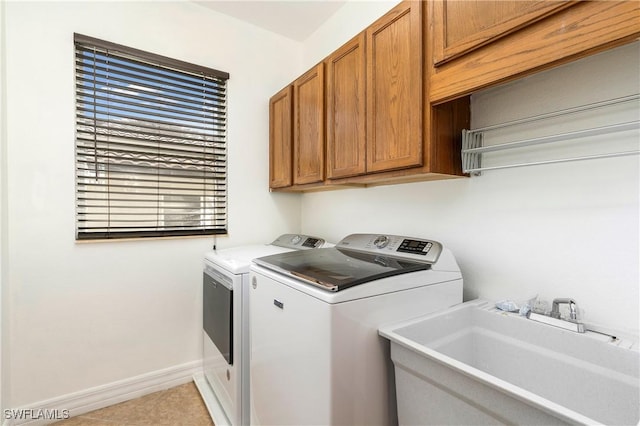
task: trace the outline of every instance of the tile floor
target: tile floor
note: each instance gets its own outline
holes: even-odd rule
[[[152,426],[158,425],[185,426],[210,426],[214,425],[194,383],[190,382],[167,390],[157,392],[135,399],[94,411],[56,423],[55,426]]]

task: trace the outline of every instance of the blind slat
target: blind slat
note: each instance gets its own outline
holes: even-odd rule
[[[78,56],[76,63],[76,70],[92,76],[91,80],[85,79],[80,81],[99,82],[116,81],[124,83],[134,83],[139,88],[146,88],[151,91],[155,91],[161,89],[170,88],[188,96],[194,95],[199,96],[201,92],[206,94],[210,97],[217,96],[224,97],[226,92],[225,87],[218,84],[219,83],[212,84],[202,80],[196,82],[179,79],[166,74],[156,73],[151,68],[147,69],[139,69],[134,73],[125,71],[117,64],[102,66],[106,62],[94,61],[88,56]]]
[[[76,101],[81,107],[83,111],[92,112],[97,109],[105,108],[109,110],[117,110],[135,113],[136,114],[155,115],[157,114],[163,117],[176,118],[187,118],[193,120],[191,117],[197,117],[196,122],[201,121],[208,123],[224,123],[224,115],[213,111],[209,111],[201,105],[199,106],[191,105],[158,104],[148,99],[129,97],[97,95],[89,97],[85,95],[83,96],[78,96],[82,99]]]
[[[100,158],[120,159],[121,158],[144,161],[175,162],[175,160],[194,161],[195,164],[213,165],[216,160],[221,162],[227,155],[202,152],[198,156],[196,151],[184,151],[179,154],[172,150],[161,149],[151,146],[146,146],[147,150],[144,150],[145,147],[133,147],[130,145],[126,146],[115,144],[111,147],[103,145],[94,148],[83,146],[78,147],[79,154],[93,156]]]
[[[203,123],[199,120],[195,120],[191,118],[170,116],[166,114],[151,114],[152,111],[146,111],[144,116],[137,115],[135,111],[129,111],[124,108],[112,108],[108,110],[101,107],[99,112],[95,114],[100,120],[115,121],[119,119],[124,121],[149,123],[168,124],[184,127],[191,127],[194,129],[200,129],[206,131],[210,131],[223,128],[225,122],[213,123]],[[77,113],[83,113],[84,118],[92,118],[93,110],[81,105],[77,107]],[[197,123],[201,125],[195,125]]]
[[[227,225],[226,184],[226,82],[229,74],[76,34],[75,38],[76,48],[76,205],[77,239],[141,238],[171,236],[225,234]]]
[[[212,91],[225,89],[215,80],[203,80],[198,76],[173,72],[166,70],[159,71],[155,68],[143,63],[134,61],[130,59],[123,61],[113,54],[103,54],[99,51],[94,51],[90,49],[80,49],[76,55],[76,67],[90,66],[94,70],[102,70],[104,73],[111,72],[115,74],[124,74],[128,72],[133,77],[147,78],[151,76],[156,77],[163,81],[168,81],[173,84],[182,83],[190,86],[196,88],[204,87]]]
[[[80,77],[76,79],[76,93],[83,94],[89,96],[98,91],[131,92],[135,89],[139,95],[144,95],[151,96],[157,93],[160,88],[147,84],[141,80],[137,82],[113,76],[109,80],[103,79],[98,75],[94,77],[92,73],[84,77]],[[226,91],[205,92],[206,96],[202,97],[202,93],[188,92],[183,91],[178,88],[170,86],[165,86],[161,88],[163,98],[174,101],[204,103],[208,106],[213,107],[223,108],[226,101]]]
[[[101,139],[93,141],[85,138],[78,138],[79,142],[78,149],[90,154],[95,153],[96,150],[105,150],[116,149],[122,152],[133,152],[131,153],[144,152],[140,149],[144,147],[150,150],[155,149],[157,155],[170,155],[183,156],[189,158],[197,157],[211,160],[222,159],[226,158],[226,153],[219,149],[213,148],[192,146],[191,149],[180,149],[176,146],[169,147],[149,141],[142,140],[137,143],[117,142]]]
[[[224,141],[224,126],[221,130],[211,129],[200,130],[192,128],[185,128],[176,124],[166,123],[160,123],[137,121],[132,121],[110,122],[97,117],[90,117],[77,115],[76,120],[77,125],[89,130],[93,132],[96,127],[104,134],[117,131],[123,132],[132,132],[150,135],[155,135],[160,138],[174,137],[175,138],[200,141],[219,140]]]

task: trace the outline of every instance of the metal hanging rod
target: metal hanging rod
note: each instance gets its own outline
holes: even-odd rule
[[[639,129],[640,127],[640,121],[632,121],[623,123],[582,130],[553,135],[534,138],[495,145],[464,149],[462,153],[480,153],[505,150],[508,149],[553,142],[568,140],[582,137],[593,136],[621,131]]]
[[[569,132],[565,133],[522,140],[495,145],[484,146],[484,133],[489,131],[507,127],[594,109],[640,99],[640,94],[627,96],[553,112],[476,129],[462,131],[462,162],[463,172],[475,175],[480,175],[482,171],[502,169],[526,166],[558,163],[603,158],[608,158],[640,154],[640,150],[600,154],[570,158],[556,159],[486,167],[482,167],[482,153],[492,152],[569,140],[579,138],[606,134],[623,131],[640,129],[640,120]]]
[[[559,159],[540,161],[505,165],[465,169],[465,173],[476,174],[482,171],[503,169],[519,167],[539,165],[569,162],[594,159],[609,158],[625,156],[636,155],[640,154],[640,151],[627,151],[623,152],[604,154],[599,154],[587,156],[576,157]]]
[[[485,132],[515,125],[523,124],[574,113],[590,110],[640,99],[640,94],[635,94],[609,100],[597,102],[580,106],[565,109],[538,115],[521,119],[513,120],[508,122],[487,126],[481,128],[470,130],[470,132]]]

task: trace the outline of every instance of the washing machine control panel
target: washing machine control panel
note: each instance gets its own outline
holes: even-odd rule
[[[431,250],[433,246],[433,242],[422,240],[408,239],[404,239],[396,251],[407,253],[412,253],[420,255],[426,255]]]
[[[442,244],[436,241],[418,238],[394,235],[380,234],[351,234],[340,241],[335,247],[363,252],[383,254],[389,256],[406,259],[416,260],[428,263],[435,263],[439,257],[442,250]]]

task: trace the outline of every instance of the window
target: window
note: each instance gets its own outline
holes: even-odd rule
[[[224,234],[227,227],[226,204],[226,82],[229,77],[227,73],[194,65],[81,35],[75,33],[76,59],[76,216],[78,240],[118,238]]]

